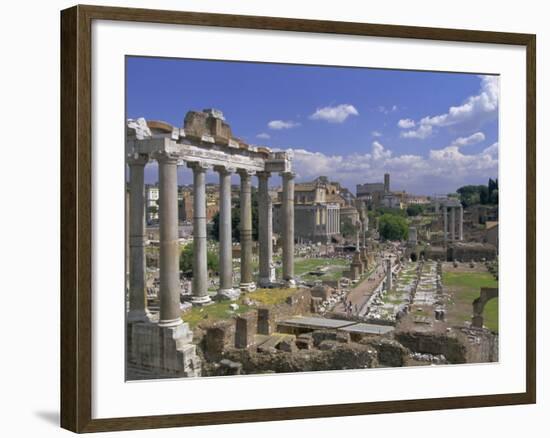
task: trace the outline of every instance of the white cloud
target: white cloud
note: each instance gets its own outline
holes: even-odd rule
[[[341,104],[333,107],[327,106],[328,107],[318,108],[310,117],[310,119],[315,120],[324,120],[330,123],[341,123],[345,121],[349,116],[355,116],[360,115],[356,108],[352,105],[348,104]]]
[[[276,130],[289,129],[300,126],[300,123],[292,121],[274,120],[273,120],[268,123],[268,127],[271,129]]]
[[[409,129],[414,127],[415,125],[416,124],[414,120],[410,119],[406,118],[408,119],[400,119],[398,122],[398,127],[404,129]]]
[[[467,137],[460,137],[454,140],[452,144],[453,146],[457,146],[459,147],[473,145],[481,142],[485,140],[485,135],[481,132],[477,132]]]
[[[372,158],[375,160],[379,160],[391,157],[392,153],[390,150],[385,149],[383,145],[379,142],[375,140],[372,144]]]
[[[386,115],[392,112],[394,112],[398,110],[398,106],[397,105],[393,105],[390,107],[380,106],[378,107],[378,111]]]
[[[405,138],[415,138],[424,139],[432,135],[433,130],[432,126],[428,125],[420,125],[416,130],[412,130],[401,132],[400,137]]]
[[[257,138],[264,139],[270,139],[270,135],[267,133],[263,132],[256,135]]]
[[[490,146],[484,149],[482,153],[482,154],[491,156],[492,157],[496,159],[498,159],[498,154],[499,144],[497,141]]]
[[[461,105],[455,106],[451,106],[446,113],[433,116],[426,116],[416,123],[417,129],[404,132],[400,137],[407,138],[427,138],[434,132],[433,128],[457,126],[463,125],[468,128],[477,127],[481,126],[486,121],[491,120],[497,117],[498,111],[499,79],[497,76],[480,76],[481,81],[481,85],[479,94],[468,97]]]
[[[391,150],[378,141],[372,142],[371,150],[365,154],[356,153],[348,155],[327,155],[320,152],[311,152],[304,149],[294,149],[293,166],[299,181],[307,181],[324,174],[332,179],[340,182],[354,192],[356,183],[382,181],[384,172],[390,172],[392,180],[392,187],[414,193],[422,194],[445,193],[453,191],[462,185],[474,183],[484,183],[490,177],[498,177],[498,142],[475,154],[464,154],[459,147],[481,141],[480,132],[469,137],[456,139],[448,146],[430,151],[428,156],[407,154],[395,156]]]
[[[374,137],[382,137],[383,134],[379,131],[374,130],[374,131],[371,132],[371,135]]]

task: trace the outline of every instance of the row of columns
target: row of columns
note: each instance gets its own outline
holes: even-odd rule
[[[444,242],[451,241],[463,241],[463,209],[462,205],[456,206],[444,206],[442,211],[443,215],[443,224]],[[450,216],[450,221],[448,218],[448,212]],[[458,230],[457,227],[457,221],[458,223]]]
[[[165,153],[153,155],[159,165],[159,218],[160,240],[159,260],[160,276],[160,305],[159,326],[171,327],[181,324],[180,306],[179,250],[178,227],[177,174],[178,158]],[[147,321],[149,317],[146,298],[144,245],[145,237],[145,200],[144,167],[149,157],[145,155],[135,155],[127,159],[130,168],[129,269],[129,322]],[[186,165],[193,170],[194,208],[193,225],[193,286],[191,303],[203,306],[211,300],[208,291],[206,207],[206,172],[211,166],[200,162],[190,162]],[[219,294],[229,296],[235,293],[232,280],[231,174],[237,169],[225,166],[217,166],[213,169],[219,173],[219,239],[220,277]],[[240,181],[240,212],[241,278],[239,287],[243,290],[253,290],[255,286],[252,269],[252,218],[251,179],[255,172],[239,169]],[[270,172],[259,172],[259,230],[260,286],[267,286],[274,281],[272,255],[272,202],[268,191]],[[283,181],[283,230],[282,235],[283,251],[283,281],[290,286],[294,285],[294,174],[285,171],[282,175]]]
[[[340,229],[339,210],[335,208],[327,208],[327,226],[326,231],[328,235],[335,234],[340,234]]]

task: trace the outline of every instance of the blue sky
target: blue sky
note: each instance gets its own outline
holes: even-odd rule
[[[162,120],[181,127],[187,111],[213,107],[222,110],[235,135],[252,144],[263,144],[276,149],[293,149],[297,181],[309,180],[319,175],[325,175],[344,184],[354,192],[356,183],[380,181],[384,171],[392,174],[392,189],[421,194],[448,193],[465,184],[483,183],[498,176],[498,77],[463,74],[339,67],[127,57],[127,117]],[[180,183],[190,182],[190,171],[181,169]],[[155,169],[152,165],[147,172],[148,181],[154,180]],[[209,180],[216,179],[213,172]]]

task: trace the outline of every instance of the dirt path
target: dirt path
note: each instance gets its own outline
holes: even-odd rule
[[[346,298],[346,302],[351,302],[352,306],[352,314],[357,316],[364,304],[370,297],[374,290],[377,288],[384,277],[384,270],[382,265],[377,265],[376,269],[369,277],[365,279],[349,292]],[[333,311],[335,313],[346,314],[344,303],[340,302],[336,306]]]

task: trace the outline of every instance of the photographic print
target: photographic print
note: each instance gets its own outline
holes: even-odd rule
[[[126,169],[119,169],[126,185],[126,291],[120,291],[126,318],[126,380],[133,380],[349,370],[386,367],[448,366],[472,363],[498,362],[499,326],[498,286],[499,214],[499,75],[467,73],[126,56]]]

